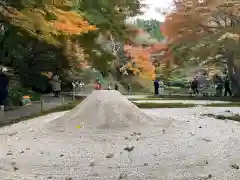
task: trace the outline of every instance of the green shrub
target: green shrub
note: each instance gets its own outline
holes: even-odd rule
[[[15,88],[9,89],[9,92],[8,97],[10,101],[13,105],[17,105],[15,106],[21,105],[21,98],[26,95],[31,97],[31,101],[39,101],[41,96],[41,94],[39,93],[34,92],[25,88],[17,87],[19,88]]]

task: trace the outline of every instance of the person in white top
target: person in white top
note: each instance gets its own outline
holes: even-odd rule
[[[82,92],[85,85],[82,80],[81,80],[79,84],[80,90]]]
[[[163,94],[164,90],[164,84],[160,79],[159,84],[159,94]]]

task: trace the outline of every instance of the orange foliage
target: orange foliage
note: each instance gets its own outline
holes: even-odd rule
[[[132,62],[129,62],[128,65],[128,69],[133,71],[134,74],[139,76],[143,78],[150,79],[155,79],[156,75],[155,74],[155,68],[151,61],[150,54],[146,49],[140,46],[138,47],[134,47],[130,45],[125,45],[125,52],[128,53],[126,54],[132,58]]]
[[[70,34],[70,35],[87,33],[87,32],[96,30],[96,27],[91,25],[86,21],[78,14],[77,13],[64,11],[56,8],[54,8],[55,15],[57,16],[57,20],[53,21],[52,24],[54,28],[63,33]]]

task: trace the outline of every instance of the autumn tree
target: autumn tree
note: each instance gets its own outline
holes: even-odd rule
[[[110,71],[115,74],[119,74],[119,67],[123,64],[122,59],[127,59],[124,56],[124,43],[129,34],[128,33],[128,28],[125,23],[126,19],[137,15],[142,13],[142,6],[144,6],[142,0],[125,0],[121,1],[113,0],[101,0],[97,1],[93,0],[80,0],[75,8],[82,13],[85,18],[92,24],[98,27],[97,33],[91,34],[86,35],[85,37],[89,36],[93,39],[95,39],[95,42],[89,42],[87,45],[95,48],[93,53],[98,52],[98,55],[92,53],[96,60],[94,63],[105,62],[100,64],[103,66],[100,71],[106,71],[107,69],[103,67],[108,67],[108,71]],[[96,59],[103,59],[100,61]],[[86,46],[84,43],[81,45]],[[106,57],[108,58],[106,62]],[[97,46],[96,44],[101,45]]]
[[[182,0],[177,2],[176,4],[175,10],[168,15],[165,22],[163,31],[165,36],[166,36],[175,56],[178,61],[177,64],[207,65],[215,66],[215,67],[219,66],[226,67],[230,78],[231,78],[233,88],[236,95],[240,95],[240,80],[239,51],[237,47],[239,46],[239,26],[240,20],[239,11],[240,5],[238,1],[230,1],[224,0],[220,1],[212,0],[207,0],[199,2],[194,0],[190,0],[186,1]]]
[[[34,1],[36,0],[27,1],[23,1],[18,2],[12,1],[1,2],[1,12],[0,10],[1,24],[0,53],[1,57],[0,61],[2,65],[6,65],[11,67],[15,70],[15,74],[20,76],[20,80],[25,84],[31,86],[36,83],[36,76],[40,75],[42,71],[55,71],[58,69],[71,68],[72,61],[68,61],[68,58],[64,52],[66,42],[74,35],[80,35],[91,31],[95,31],[96,27],[91,25],[79,14],[71,10],[71,3],[69,6],[64,0],[53,2],[49,0],[44,1]]]

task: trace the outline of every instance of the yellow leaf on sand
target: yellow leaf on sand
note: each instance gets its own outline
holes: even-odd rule
[[[75,127],[79,129],[82,127],[79,125],[77,126]]]

